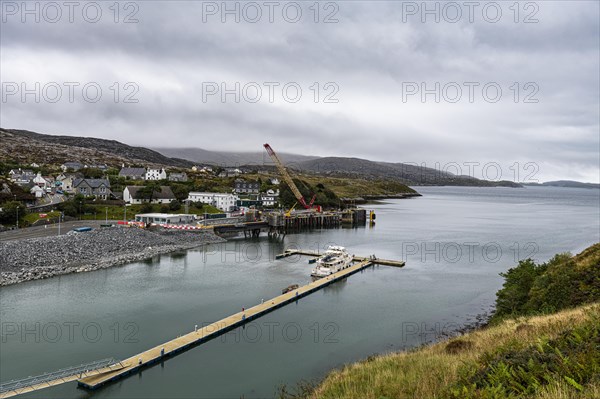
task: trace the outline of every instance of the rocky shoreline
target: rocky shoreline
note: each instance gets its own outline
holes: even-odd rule
[[[146,230],[135,228],[113,227],[98,229],[81,233],[71,232],[61,236],[17,240],[0,242],[0,286],[5,286],[62,275],[103,269],[149,258],[157,255],[226,241],[210,231],[198,231]]]

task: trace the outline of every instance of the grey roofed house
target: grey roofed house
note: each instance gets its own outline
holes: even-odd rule
[[[74,180],[73,184],[73,188],[77,194],[100,197],[104,199],[108,199],[111,193],[109,180],[105,179],[79,179]]]
[[[143,192],[144,186],[127,186],[123,192],[123,200],[128,203],[135,204],[143,203],[148,201],[148,198],[144,195],[145,193]],[[155,191],[152,196],[152,203],[170,203],[171,201],[176,199],[173,192],[169,186],[161,186],[161,191]]]
[[[65,163],[61,165],[61,167],[63,171],[68,171],[66,170],[71,169],[75,171],[79,170],[85,167],[85,165],[79,162],[65,162]]]
[[[234,184],[234,189],[236,193],[244,193],[255,194],[259,193],[260,189],[260,185],[261,184],[256,181],[246,181],[242,179],[237,179]]]
[[[24,174],[29,175],[34,175],[35,177],[35,173],[30,169],[24,169],[18,168],[20,169],[12,169],[9,171],[9,175],[20,175]]]
[[[184,172],[180,173],[170,173],[168,177],[169,182],[170,181],[181,182],[187,182],[188,178],[187,174]]]
[[[26,184],[33,180],[36,176],[36,175],[32,170],[28,169],[20,170],[22,169],[14,169],[9,172],[10,179],[14,182],[20,185]]]
[[[90,165],[89,168],[92,169],[98,169],[104,171],[108,170],[108,165],[104,164],[97,164],[95,165]]]
[[[145,176],[146,172],[146,168],[138,168],[124,167],[119,171],[119,176],[128,178],[129,179],[139,180],[143,180]]]

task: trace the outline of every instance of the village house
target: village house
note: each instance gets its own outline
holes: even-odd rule
[[[100,170],[104,172],[108,170],[109,168],[107,164],[98,164],[94,165],[89,165],[88,168],[92,169],[96,169]]]
[[[167,178],[167,174],[164,168],[160,169],[154,169],[148,168],[145,174],[145,180],[162,180]]]
[[[196,167],[197,168],[196,171],[198,171],[202,173],[213,173],[213,169],[211,167],[207,166],[204,166],[200,168]]]
[[[190,192],[188,195],[188,200],[192,202],[200,202],[206,204],[211,205],[226,212],[232,211],[236,207],[239,197],[233,194],[221,193],[199,192]]]
[[[237,179],[234,184],[234,189],[235,193],[240,194],[258,194],[260,190],[260,183],[255,181],[251,182],[247,182],[247,181],[241,179]]]
[[[30,193],[34,195],[36,199],[41,199],[44,194],[44,189],[37,185],[35,185],[30,189]]]
[[[52,188],[56,187],[56,181],[54,177],[50,176],[43,176],[46,182],[46,189]]]
[[[124,177],[129,180],[142,180],[145,178],[146,172],[145,168],[128,167],[124,167],[120,170],[119,175],[119,177]]]
[[[186,173],[184,172],[180,173],[170,173],[168,179],[169,181],[180,182],[186,182],[188,181],[188,177]]]
[[[37,172],[39,173],[33,178],[33,183],[43,189],[52,188],[54,182],[54,178],[50,177],[46,177],[42,176],[41,172]]]
[[[79,172],[74,172],[70,173],[62,173],[56,177],[56,184],[57,188],[65,192],[70,193],[74,193],[74,188],[73,184],[76,179],[83,179],[84,175]]]
[[[279,190],[275,191],[271,189],[270,189],[265,193],[261,193],[259,197],[263,207],[274,207],[278,202]]]
[[[225,168],[223,171],[222,170],[218,176],[219,177],[236,177],[243,173],[242,170],[241,170],[237,168]]]
[[[98,198],[106,200],[106,199],[110,198],[111,193],[109,180],[105,179],[75,179],[73,183],[73,187],[76,194],[80,194],[86,196],[94,196]]]
[[[176,199],[170,187],[166,186],[161,186],[159,191],[155,191],[152,195],[152,200],[150,200],[148,193],[144,192],[144,186],[127,186],[123,192],[123,200],[127,203],[131,204],[154,203],[163,204],[167,204]]]
[[[23,170],[19,168],[20,169],[13,169],[9,171],[9,178],[17,184],[21,185],[25,185],[31,182],[37,176],[32,170],[28,169]]]
[[[79,162],[66,162],[60,166],[63,172],[67,172],[68,170],[77,171],[81,169],[85,168],[85,165]]]

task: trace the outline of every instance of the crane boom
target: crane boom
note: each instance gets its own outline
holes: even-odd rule
[[[314,197],[313,198],[310,205],[307,204],[304,198],[293,181],[283,164],[269,144],[264,144],[264,147],[271,158],[274,162],[279,172],[286,183],[300,204],[305,208],[311,208]]]

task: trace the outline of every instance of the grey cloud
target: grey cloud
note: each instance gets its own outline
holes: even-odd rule
[[[319,155],[358,156],[387,161],[439,162],[488,159],[508,164],[515,159],[553,163],[546,179],[569,178],[569,174],[558,175],[562,165],[583,165],[589,179],[597,179],[599,148],[599,30],[597,2],[539,2],[538,24],[515,24],[509,16],[496,25],[478,19],[473,23],[422,23],[414,17],[403,23],[400,2],[339,2],[338,24],[315,24],[307,17],[299,23],[221,23],[214,19],[202,24],[202,2],[139,2],[138,24],[116,24],[106,18],[98,23],[16,23],[13,19],[1,25],[1,81],[92,80],[100,83],[109,97],[108,87],[115,81],[134,81],[140,85],[139,105],[103,101],[93,104],[82,103],[32,104],[12,100],[2,104],[0,123],[3,127],[31,129],[43,132],[105,137],[148,146],[192,146],[223,150],[259,150],[264,141],[273,141],[281,150]],[[298,82],[306,92],[299,104],[276,103],[240,104],[201,101],[202,81]],[[504,89],[502,101],[491,105],[480,98],[473,103],[419,102],[418,97],[405,104],[401,98],[402,82],[442,82],[498,82]],[[308,87],[315,81],[322,83],[332,81],[338,83],[340,104],[313,104]],[[515,82],[539,84],[539,104],[513,104],[509,87]],[[30,66],[38,63],[45,66],[40,71]]]

